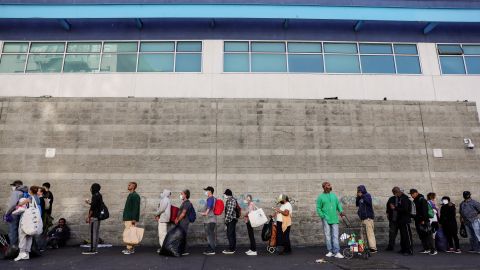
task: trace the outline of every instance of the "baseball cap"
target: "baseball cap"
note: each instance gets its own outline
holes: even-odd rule
[[[14,182],[9,185],[12,186],[19,186],[23,185],[23,182],[20,180],[15,180]]]
[[[214,188],[212,186],[208,186],[203,190],[208,191],[210,191],[213,195],[214,192]]]

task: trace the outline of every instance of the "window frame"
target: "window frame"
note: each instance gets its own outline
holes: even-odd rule
[[[480,74],[474,73],[469,73],[468,70],[467,64],[465,58],[465,56],[469,57],[471,56],[475,56],[480,57],[480,54],[471,54],[465,55],[463,48],[464,45],[470,46],[474,45],[475,46],[480,46],[480,43],[436,43],[435,45],[435,49],[436,51],[438,64],[440,71],[441,76],[480,76]],[[452,74],[443,72],[441,61],[441,57],[461,57],[463,64],[465,73]],[[459,45],[462,49],[462,54],[458,55],[450,55],[446,54],[444,55],[439,53],[438,45]]]

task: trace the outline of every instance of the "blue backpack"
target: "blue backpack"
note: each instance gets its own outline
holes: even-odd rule
[[[187,212],[187,215],[189,220],[191,223],[195,222],[196,218],[196,213],[194,208],[192,204],[190,208]]]

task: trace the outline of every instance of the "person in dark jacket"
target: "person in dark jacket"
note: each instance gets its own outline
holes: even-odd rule
[[[356,205],[358,208],[358,215],[363,225],[365,225],[366,234],[367,234],[368,245],[371,253],[377,253],[376,241],[374,231],[374,215],[373,204],[371,195],[367,191],[365,185],[361,185],[357,187]],[[363,232],[362,235],[363,238]]]
[[[139,220],[140,214],[140,196],[136,193],[137,183],[135,182],[130,182],[128,185],[129,194],[125,203],[123,214],[123,219],[125,227],[125,231],[131,227],[136,225]],[[126,255],[134,254],[135,250],[134,251],[134,246],[127,244],[126,249],[121,252]]]
[[[60,218],[58,222],[58,225],[51,229],[47,234],[48,238],[47,239],[47,245],[55,249],[57,249],[66,245],[66,241],[69,240],[70,236],[70,229],[68,225],[66,225],[66,219],[64,218]]]
[[[429,206],[427,201],[422,194],[421,194],[415,189],[411,189],[410,194],[414,200],[416,208],[416,214],[414,217],[416,229],[420,239],[422,243],[423,249],[420,253],[428,254],[432,255],[436,255],[437,253],[434,246],[432,229],[430,223],[430,218],[428,214]]]
[[[401,242],[400,240],[401,249],[400,253],[406,256],[413,255],[413,242],[411,230],[410,226],[411,218],[412,203],[409,199],[399,187],[393,187],[392,191],[398,199],[395,205],[390,203],[390,208],[397,213],[397,220],[396,222],[400,232]]]
[[[439,223],[441,227],[442,225],[443,230],[448,242],[448,248],[447,252],[462,253],[459,246],[458,229],[456,217],[456,209],[455,204],[453,204],[448,196],[444,196],[442,199],[442,205],[440,211],[440,216]]]
[[[44,231],[47,232],[49,227],[53,225],[52,220],[53,222],[52,213],[53,203],[54,199],[53,194],[50,190],[51,185],[47,182],[41,184],[45,191],[43,192],[43,196],[45,203],[45,214],[46,212],[44,223]]]
[[[90,205],[90,206],[86,220],[86,223],[90,224],[90,234],[91,236],[90,241],[91,245],[89,250],[81,253],[87,255],[93,255],[98,253],[97,249],[98,247],[99,236],[100,220],[100,216],[102,209],[103,204],[103,200],[102,196],[100,192],[101,187],[97,182],[91,185],[90,191],[92,195],[91,200],[86,199],[86,203]]]
[[[10,219],[8,222],[9,230],[9,234],[8,232],[10,246],[17,247],[19,238],[18,237],[19,232],[18,228],[19,228],[20,215],[12,215],[12,212],[15,211],[17,205],[20,199],[28,195],[28,187],[23,185],[23,182],[20,180],[16,180],[10,184],[11,189],[11,193],[7,203],[6,210],[6,214]]]
[[[398,203],[399,198],[395,195],[394,190],[392,190],[393,196],[388,199],[386,206],[386,210],[387,218],[389,222],[389,240],[388,245],[386,249],[388,251],[393,251],[394,249],[396,239],[399,229],[397,222],[398,217],[398,213],[395,207]],[[391,207],[393,204],[393,208]]]
[[[462,224],[464,224],[467,231],[470,242],[471,248],[468,252],[473,253],[480,253],[480,202],[472,199],[470,191],[464,191],[463,194],[464,201],[461,202],[459,206],[460,219]]]

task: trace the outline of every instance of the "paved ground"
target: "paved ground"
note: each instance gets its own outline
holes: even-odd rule
[[[180,258],[175,258],[159,256],[155,252],[155,248],[145,247],[139,247],[134,255],[121,255],[121,247],[103,248],[98,255],[81,255],[82,248],[70,247],[59,250],[48,250],[41,257],[19,262],[0,260],[0,270],[21,269],[33,269],[37,270],[44,269],[86,269],[90,270],[95,269],[187,269],[191,270],[210,269],[221,269],[225,270],[232,269],[297,269],[301,270],[314,269],[463,269],[480,269],[480,254],[453,254],[441,253],[436,256],[417,254],[408,258],[392,252],[379,252],[368,260],[358,258],[338,260],[333,259],[321,264],[315,263],[315,259],[320,258],[325,253],[323,248],[295,248],[293,254],[286,256],[270,255],[264,250],[256,257],[245,256],[244,249],[239,249],[235,255],[218,254],[214,256],[207,256],[201,255],[201,249],[197,248],[191,249],[192,255]]]

